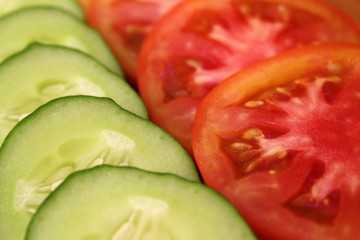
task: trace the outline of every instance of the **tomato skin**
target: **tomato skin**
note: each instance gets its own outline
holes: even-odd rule
[[[343,239],[357,239],[360,233],[360,210],[358,206],[360,199],[360,189],[358,172],[360,168],[358,143],[360,130],[360,115],[357,110],[360,106],[357,95],[360,90],[360,44],[327,44],[288,51],[272,58],[258,62],[233,75],[215,87],[203,100],[198,107],[193,128],[193,145],[195,160],[206,184],[221,193],[232,202],[247,221],[260,239],[322,240]],[[248,121],[270,123],[277,127],[288,127],[291,137],[287,137],[288,141],[280,141],[281,137],[290,136],[286,133],[278,138],[264,137],[270,141],[278,141],[297,150],[296,156],[288,159],[281,166],[264,164],[262,168],[253,169],[247,172],[240,168],[237,161],[225,150],[224,139],[231,141],[241,139],[242,127],[253,125]],[[285,108],[292,120],[288,122],[282,120],[285,115],[280,111],[268,114],[273,118],[261,119],[262,115],[246,117],[243,105],[272,89],[283,88],[299,79],[312,78],[312,76],[325,77],[331,80],[341,78],[344,84],[338,82],[344,90],[333,89],[333,102],[316,94],[297,109],[291,107],[296,105],[297,101],[281,100],[277,102],[280,107],[290,106]],[[302,132],[311,135],[315,145],[306,143]],[[318,202],[317,195],[327,196],[324,201]],[[319,91],[326,94],[325,87]],[[302,98],[302,91],[296,93]],[[337,134],[332,141],[332,133]],[[259,109],[258,114],[264,114]],[[305,116],[300,121],[303,112]],[[319,116],[313,121],[313,116]],[[242,123],[243,118],[248,120]],[[329,194],[324,195],[322,190]]]
[[[203,97],[214,87],[225,78],[254,62],[289,49],[289,42],[287,38],[291,38],[294,44],[291,48],[314,43],[313,36],[327,28],[335,30],[329,30],[331,37],[323,42],[344,41],[355,42],[360,41],[360,31],[358,25],[337,9],[320,1],[312,1],[272,0],[268,1],[246,0],[235,1],[231,0],[216,0],[209,2],[201,0],[185,0],[176,6],[168,13],[159,20],[145,42],[140,54],[139,63],[138,89],[149,111],[150,119],[170,133],[191,153],[191,128],[197,106]],[[289,26],[279,30],[281,24],[276,24],[280,17],[272,12],[272,5],[281,4],[303,9],[297,13]],[[238,4],[247,3],[254,6],[254,14],[264,14],[264,24],[255,21],[251,23],[256,27],[250,28],[246,23],[246,17],[239,17],[234,11]],[[236,49],[237,43],[243,50]],[[323,41],[320,36],[316,43]],[[315,22],[306,26],[306,22]],[[187,107],[182,109],[183,102]],[[264,34],[266,40],[260,38]],[[237,32],[233,29],[242,29]],[[194,106],[189,106],[192,101]],[[261,26],[257,29],[257,23]],[[291,28],[292,24],[297,28]],[[242,30],[247,34],[242,34]],[[264,3],[267,7],[263,8]],[[271,10],[262,10],[267,8]]]
[[[342,9],[355,19],[359,24],[360,22],[360,13],[358,9],[360,9],[360,1],[356,0],[325,0],[328,2]]]
[[[138,53],[149,32],[151,31],[152,27],[160,17],[181,0],[149,0],[145,1],[129,0],[79,0],[87,10],[87,20],[88,24],[98,30],[106,41],[121,65],[127,78],[134,87],[136,87],[137,71],[137,65]]]

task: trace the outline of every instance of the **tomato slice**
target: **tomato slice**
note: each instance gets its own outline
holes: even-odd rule
[[[341,41],[358,42],[360,38],[359,26],[337,9],[322,2],[310,0],[214,0],[210,1],[198,0],[188,0],[176,5],[170,12],[160,19],[148,37],[140,53],[138,83],[140,94],[148,108],[151,120],[159,125],[171,134],[191,153],[191,129],[196,109],[200,101],[209,91],[226,77],[256,61],[275,55],[280,52],[306,45],[327,42]]]
[[[92,0],[88,7],[88,17],[87,17],[89,25],[99,30],[105,40],[114,53],[123,68],[124,72],[127,77],[133,84],[135,86],[137,75],[137,62],[138,54],[144,40],[157,20],[180,0]]]
[[[204,98],[197,111],[193,131],[193,146],[195,159],[205,183],[221,193],[234,204],[260,238],[279,240],[287,239],[296,240],[300,239],[313,240],[358,239],[360,218],[360,158],[360,44],[347,44],[327,44],[296,49],[257,63],[233,75],[221,83]]]

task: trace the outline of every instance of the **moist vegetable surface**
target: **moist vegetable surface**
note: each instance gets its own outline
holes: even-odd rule
[[[253,235],[234,207],[220,195],[211,189],[201,184],[188,181],[170,174],[161,174],[143,171],[134,168],[122,167],[99,166],[72,175],[46,200],[34,217],[28,228],[26,240],[34,239],[38,240],[45,239],[111,239],[118,240],[122,239],[195,240],[203,239],[216,240],[220,239],[237,240],[251,240],[255,239]]]
[[[359,234],[360,209],[358,205],[360,199],[359,150],[360,115],[358,110],[360,106],[359,94],[360,90],[360,44],[339,44],[318,46],[285,53],[263,62],[252,66],[225,80],[206,96],[200,106],[195,119],[193,135],[194,139],[193,143],[195,159],[206,184],[220,192],[233,203],[258,235],[264,239],[328,239],[355,239]]]
[[[123,78],[115,74],[109,70],[90,56],[77,50],[56,45],[46,45],[37,43],[33,43],[25,49],[10,57],[0,64],[0,144],[8,133],[18,122],[35,109],[53,99],[64,96],[75,95],[88,95],[111,98],[118,104],[124,108],[142,117],[147,118],[147,111],[143,102],[135,90],[133,90]]]
[[[234,0],[216,0],[210,1],[196,0],[182,1],[168,12],[156,25],[145,43],[140,53],[139,61],[138,82],[140,93],[149,111],[150,119],[170,133],[191,153],[191,129],[197,107],[201,100],[212,88],[232,74],[257,61],[293,48],[322,43],[343,41],[348,42],[359,42],[360,38],[359,26],[348,17],[337,9],[321,1],[311,0],[300,1],[286,0],[258,0],[254,1]]]
[[[184,149],[171,136],[151,122],[123,109],[110,99],[87,96],[69,96],[53,100],[34,111],[13,128],[5,140],[0,150],[0,239],[7,240],[23,239],[27,225],[33,214],[45,198],[61,184],[64,179],[72,172],[104,164],[120,166],[132,166],[151,171],[171,173],[193,181],[199,181],[197,172],[193,162]]]

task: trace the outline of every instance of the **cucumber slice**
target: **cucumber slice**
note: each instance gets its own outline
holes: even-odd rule
[[[211,240],[234,240],[255,239],[245,222],[230,203],[213,190],[199,183],[190,182],[169,174],[158,174],[127,167],[113,167],[104,165],[73,174],[54,192],[50,196],[39,209],[32,220],[28,228],[26,240],[61,240],[65,239],[130,240],[141,240],[145,239],[160,240],[198,240],[202,239]]]
[[[51,45],[46,45],[35,43],[4,61],[0,66],[0,145],[8,133],[14,126],[17,122],[41,105],[50,100],[61,96],[74,95],[91,95],[111,98],[124,108],[142,117],[147,118],[147,112],[144,104],[138,94],[129,86],[127,82],[106,68],[88,55],[76,50],[59,46]]]
[[[116,73],[122,74],[121,68],[113,55],[97,31],[89,27],[82,21],[65,11],[58,8],[50,7],[44,7],[37,6],[22,9],[6,15],[0,18],[0,62],[14,53],[19,51],[26,47],[30,42],[37,42],[60,45],[66,46],[80,50],[92,56]]]
[[[23,239],[26,227],[32,215],[44,199],[72,172],[102,164],[121,166],[132,166],[151,171],[172,173],[190,180],[199,181],[197,171],[191,158],[178,142],[173,139],[170,135],[153,123],[123,109],[110,99],[87,96],[69,96],[53,100],[42,106],[18,123],[11,131],[5,140],[0,150],[0,240],[12,240]]]
[[[0,0],[0,16],[7,14],[13,11],[19,10],[19,9],[31,6],[39,6],[37,5],[46,6],[52,6],[64,9],[65,10],[81,19],[84,19],[84,14],[80,6],[77,2],[76,0]]]

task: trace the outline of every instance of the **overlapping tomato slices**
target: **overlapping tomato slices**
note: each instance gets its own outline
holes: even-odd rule
[[[253,65],[233,75],[221,83],[204,98],[198,109],[194,123],[193,144],[195,159],[206,184],[217,190],[232,202],[261,239],[269,239],[344,240],[357,239],[360,234],[360,146],[360,44],[330,44],[293,50]]]
[[[152,120],[170,133],[191,153],[191,130],[194,117],[197,107],[202,98],[214,87],[225,78],[239,70],[259,60],[273,56],[283,51],[308,45],[339,41],[356,42],[360,41],[359,27],[351,20],[336,9],[322,2],[314,0],[295,1],[291,0],[185,0],[176,6],[160,19],[147,39],[140,53],[138,79],[140,93],[148,108]]]

